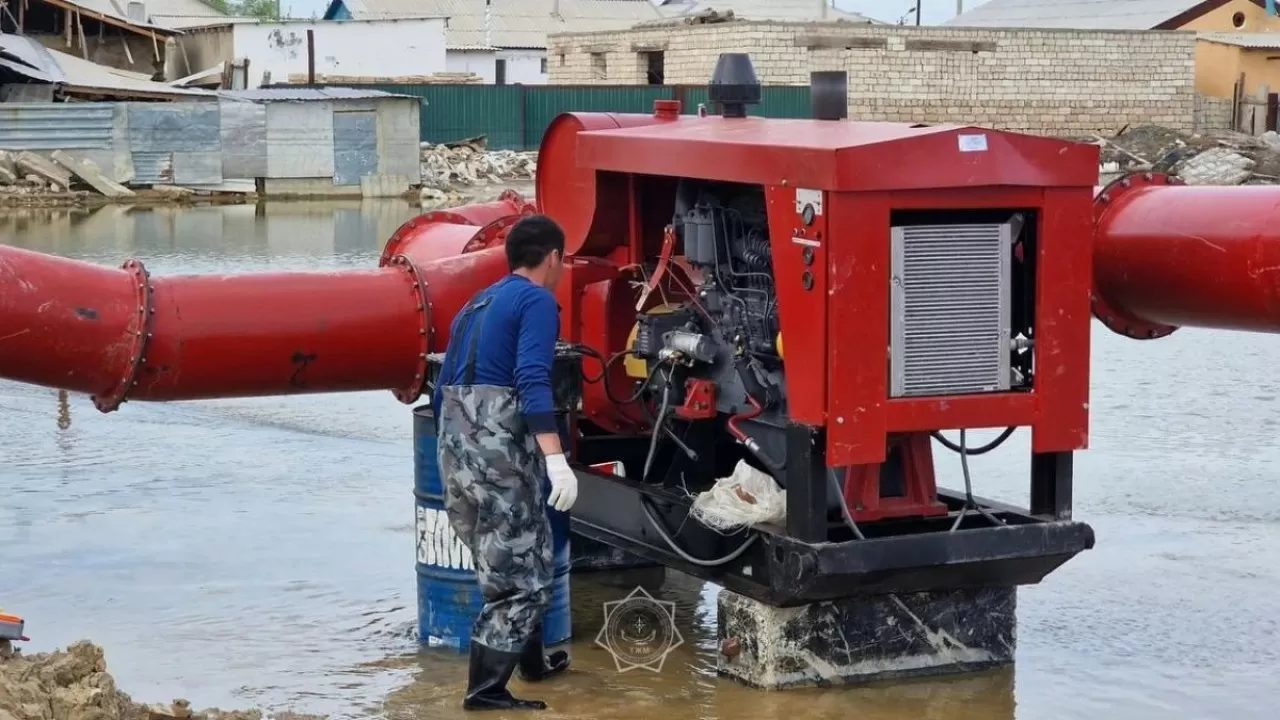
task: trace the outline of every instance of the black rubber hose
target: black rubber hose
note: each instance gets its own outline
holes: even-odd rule
[[[1016,429],[1015,425],[1007,428],[996,438],[988,444],[972,449],[964,448],[948,440],[938,432],[932,432],[931,436],[946,448],[954,452],[968,456],[973,456],[985,454],[997,448],[1005,442],[1012,434]]]

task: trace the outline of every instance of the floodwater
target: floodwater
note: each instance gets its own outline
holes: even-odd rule
[[[376,713],[399,719],[457,718],[466,665],[457,655],[418,649],[414,636],[415,591],[410,411],[386,393],[162,404],[132,403],[103,416],[83,397],[0,381],[0,606],[26,615],[31,653],[88,638],[102,645],[120,686],[143,702],[188,697],[198,706],[287,708],[350,717]],[[544,687],[515,689],[549,701],[548,718],[844,719],[922,720],[1271,719],[1280,693],[1280,481],[1277,416],[1279,337],[1191,330],[1148,344],[1119,338],[1094,325],[1091,450],[1078,455],[1075,514],[1095,527],[1099,543],[1036,586],[1019,591],[1017,669],[962,677],[851,689],[760,692],[715,678],[715,588],[674,573],[646,571],[574,578],[574,671]],[[401,202],[313,203],[154,210],[22,211],[0,216],[0,240],[17,246],[110,264],[138,256],[156,274],[374,266],[383,240],[416,210]],[[674,603],[683,643],[658,671],[618,672],[607,652],[594,645],[606,601],[620,599],[639,585]],[[1020,432],[999,451],[972,461],[976,493],[1025,504],[1029,438]],[[938,452],[940,483],[962,487],[956,456]]]

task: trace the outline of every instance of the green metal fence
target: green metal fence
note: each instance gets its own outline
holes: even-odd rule
[[[668,85],[590,86],[402,85],[361,85],[360,87],[422,98],[424,102],[421,114],[420,136],[422,141],[439,143],[486,135],[491,148],[524,150],[537,148],[547,127],[558,114],[573,111],[651,113],[655,99],[680,99],[684,113],[694,112],[699,103],[708,103],[706,86]],[[767,117],[796,118],[809,116],[809,86],[767,86],[762,89],[762,103],[748,108],[748,115]]]

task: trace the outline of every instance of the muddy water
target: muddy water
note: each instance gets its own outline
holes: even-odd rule
[[[387,393],[281,399],[129,405],[106,417],[82,397],[0,382],[0,606],[26,615],[31,652],[90,637],[104,646],[121,686],[145,702],[188,696],[198,705],[285,707],[346,717],[382,712],[398,719],[464,717],[456,708],[465,671],[461,658],[415,647],[410,413]],[[552,718],[870,718],[900,720],[1275,718],[1280,687],[1280,517],[1275,358],[1280,357],[1280,337],[1190,331],[1144,345],[1094,329],[1092,449],[1077,458],[1076,514],[1097,530],[1098,545],[1020,596],[1017,670],[869,688],[772,693],[745,690],[714,676],[715,588],[679,575],[648,571],[574,579],[575,671],[542,691]],[[385,236],[416,210],[395,202],[350,205],[306,203],[224,208],[34,212],[0,216],[0,239],[8,244],[111,264],[136,255],[157,273],[372,266]],[[602,602],[621,598],[638,586],[674,603],[683,641],[659,671],[619,672],[607,652],[592,643],[603,620]],[[1025,503],[1029,438],[1019,433],[1001,451],[972,462],[977,493]],[[958,461],[938,452],[942,483],[960,487]]]

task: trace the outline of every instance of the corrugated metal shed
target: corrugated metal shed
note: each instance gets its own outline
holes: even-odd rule
[[[112,145],[112,134],[115,105],[108,103],[56,103],[44,104],[0,103],[0,149],[29,150],[110,149]]]
[[[151,152],[142,151],[130,153],[135,175],[132,183],[146,185],[174,184],[173,166],[173,154],[169,152]]]
[[[989,0],[989,1],[943,24],[951,26],[1016,27],[1068,29],[1108,29],[1147,30],[1154,29],[1163,23],[1213,0]]]
[[[221,110],[221,129],[222,165],[224,178],[250,178],[265,177],[267,173],[266,129],[266,105],[256,103],[227,100],[219,103]]]
[[[377,148],[378,142],[377,111],[335,112],[333,119],[334,184],[340,186],[359,186],[362,177],[377,174],[379,161]]]
[[[127,122],[131,151],[207,152],[217,152],[221,149],[220,130],[220,107],[218,103],[175,103],[171,104],[129,103],[127,107]]]
[[[301,87],[297,88],[266,88],[251,90],[238,90],[224,91],[218,94],[224,97],[235,99],[259,102],[278,102],[352,100],[391,98],[403,98],[418,99],[408,95],[398,95],[374,89],[335,87]]]
[[[152,184],[216,184],[222,181],[221,111],[219,103],[128,103],[127,108],[128,139],[137,182]]]
[[[1247,33],[1202,32],[1197,35],[1198,38],[1216,43],[1250,49],[1266,49],[1271,50],[1280,49],[1280,33],[1267,33],[1263,32]]]
[[[648,0],[492,0],[491,4],[479,0],[335,0],[325,15],[326,19],[334,19],[336,9],[341,5],[353,19],[397,19],[444,16],[449,18],[446,41],[449,48],[490,45],[506,48],[547,48],[546,36],[552,33],[627,29],[639,23],[663,18],[657,8]],[[490,30],[486,39],[485,23],[486,4],[489,4]]]
[[[331,101],[316,101],[304,103],[279,102],[267,105],[266,126],[267,178],[332,178],[334,174],[334,146],[333,107]]]

